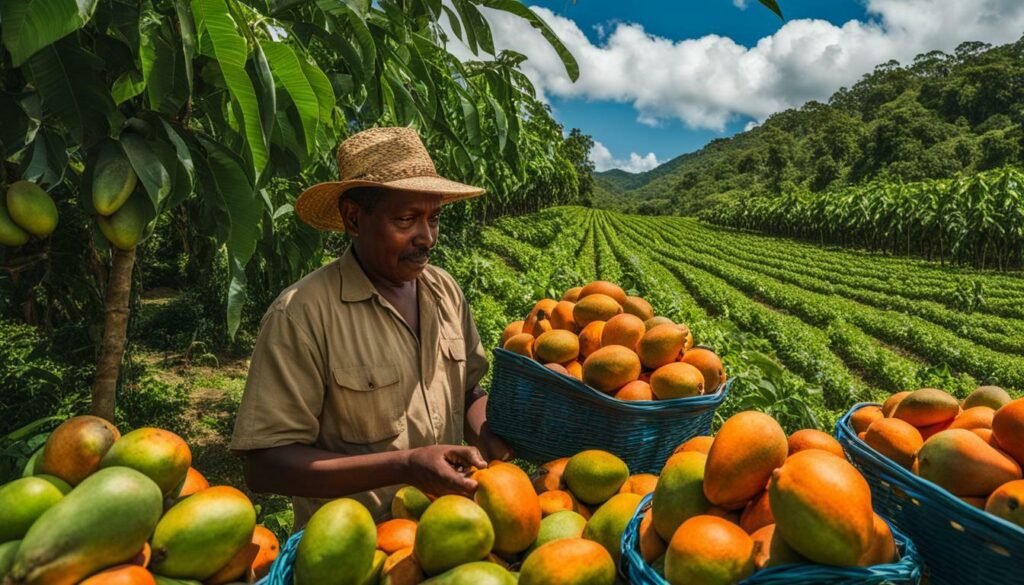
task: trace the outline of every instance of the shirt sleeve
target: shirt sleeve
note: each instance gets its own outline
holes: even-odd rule
[[[467,360],[466,367],[466,393],[478,385],[487,373],[489,366],[486,351],[483,345],[473,318],[469,303],[463,295],[462,302],[462,318]]]
[[[325,385],[322,361],[307,333],[282,308],[272,308],[264,318],[253,352],[244,391],[236,418],[230,449],[236,451],[270,448],[295,443],[312,445],[319,435],[319,420],[325,396]]]

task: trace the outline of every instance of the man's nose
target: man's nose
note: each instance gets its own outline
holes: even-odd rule
[[[437,240],[437,231],[431,227],[429,219],[424,218],[417,222],[417,228],[413,238],[413,244],[420,247],[433,248]]]

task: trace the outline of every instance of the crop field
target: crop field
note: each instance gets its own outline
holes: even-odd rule
[[[651,301],[657,312],[689,325],[698,343],[714,348],[723,358],[730,376],[736,378],[735,391],[721,415],[752,407],[773,414],[787,427],[812,426],[827,428],[854,402],[874,399],[899,390],[929,386],[943,388],[961,396],[981,384],[998,384],[1019,395],[1024,386],[1024,279],[1017,274],[954,268],[935,263],[842,249],[831,249],[786,239],[755,235],[707,224],[693,218],[632,216],[577,208],[556,208],[537,214],[502,220],[483,232],[484,252],[477,254],[450,253],[442,262],[464,286],[486,345],[494,348],[504,325],[524,316],[536,299],[593,279],[612,280]]]

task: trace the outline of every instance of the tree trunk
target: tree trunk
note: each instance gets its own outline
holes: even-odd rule
[[[96,375],[92,390],[92,401],[91,412],[110,421],[114,420],[116,388],[126,340],[129,315],[129,304],[135,255],[135,248],[129,251],[115,250],[106,290],[104,326]]]

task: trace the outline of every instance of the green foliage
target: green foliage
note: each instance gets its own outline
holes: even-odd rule
[[[952,54],[935,51],[918,56],[906,66],[893,61],[880,65],[854,85],[835,92],[826,104],[814,102],[772,115],[759,126],[727,139],[714,140],[700,150],[671,160],[651,171],[634,175],[617,169],[595,174],[601,206],[645,214],[688,215],[719,204],[793,192],[829,192],[875,180],[890,183],[942,179],[1024,162],[1020,146],[1024,141],[1024,88],[1017,81],[1024,73],[1024,41],[993,48],[983,43],[964,43]]]

